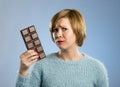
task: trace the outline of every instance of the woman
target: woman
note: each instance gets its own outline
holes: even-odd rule
[[[21,58],[19,73],[16,82],[16,87],[108,87],[108,81],[107,74],[106,70],[104,66],[100,61],[93,58],[87,55],[80,52],[79,53],[78,46],[82,46],[85,38],[86,36],[86,28],[84,19],[82,15],[78,10],[72,9],[64,9],[62,10],[53,16],[50,23],[50,28],[51,36],[53,41],[60,49],[58,52],[47,55],[47,57],[39,61],[38,62],[38,57],[39,57],[37,52],[32,50],[29,50],[25,52],[20,55],[20,60]]]

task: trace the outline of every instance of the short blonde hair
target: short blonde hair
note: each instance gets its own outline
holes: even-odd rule
[[[76,44],[77,42],[78,46],[82,46],[85,38],[86,38],[86,26],[84,18],[80,12],[78,10],[74,9],[64,9],[60,11],[53,16],[50,22],[50,26],[49,26],[51,34],[52,39],[54,42],[53,35],[53,28],[55,28],[56,24],[57,21],[62,18],[68,18],[69,20],[74,33],[75,33],[76,37]]]

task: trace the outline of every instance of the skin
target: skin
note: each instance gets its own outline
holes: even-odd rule
[[[54,29],[53,30],[53,38],[55,43],[60,49],[60,51],[56,53],[57,56],[62,59],[66,61],[68,60],[72,60],[73,61],[81,59],[84,56],[79,52],[77,43],[76,42],[76,37],[74,33],[70,23],[68,19],[69,18],[62,18],[58,20]],[[39,55],[36,51],[32,50],[27,50],[29,51],[26,51],[20,55],[20,66],[19,73],[24,76],[26,76],[29,68],[31,64],[32,64],[39,60]]]
[[[76,35],[74,33],[68,18],[62,18],[58,20],[54,29],[53,30],[53,37],[54,41],[56,44],[60,49],[60,50],[57,54],[58,57],[64,60],[71,60],[75,61],[73,60],[78,60],[84,56],[78,51],[78,46],[76,42]]]
[[[36,51],[32,50],[27,50],[29,51],[26,51],[20,55],[20,66],[19,73],[24,76],[28,75],[27,74],[28,68],[29,70],[30,65],[39,60],[39,55]]]

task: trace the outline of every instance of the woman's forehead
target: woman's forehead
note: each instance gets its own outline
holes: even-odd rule
[[[70,22],[68,18],[62,18],[60,19],[55,23],[55,27],[61,27],[70,26]]]

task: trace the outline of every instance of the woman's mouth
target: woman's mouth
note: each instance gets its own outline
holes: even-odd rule
[[[56,44],[61,44],[65,41],[60,40],[56,42],[58,43]]]

